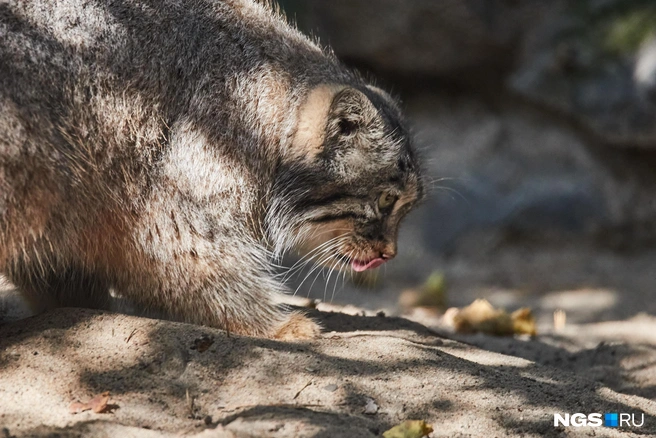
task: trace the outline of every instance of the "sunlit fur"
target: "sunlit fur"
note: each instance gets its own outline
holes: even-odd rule
[[[17,285],[36,310],[63,305],[106,307],[111,289],[141,308],[155,310],[181,320],[218,327],[242,334],[289,339],[315,337],[319,328],[308,317],[279,308],[274,294],[286,291],[273,272],[280,255],[290,249],[310,245],[317,263],[367,258],[378,252],[394,255],[399,221],[422,194],[422,185],[406,129],[393,99],[341,65],[334,56],[302,35],[268,6],[248,0],[192,0],[169,2],[154,0],[11,0],[0,3],[0,271]],[[399,197],[390,212],[377,211],[377,198],[387,189]]]

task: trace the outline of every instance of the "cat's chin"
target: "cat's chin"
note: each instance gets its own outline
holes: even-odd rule
[[[359,260],[353,259],[351,263],[352,269],[357,272],[362,272],[369,269],[373,269],[378,267],[387,261],[382,258],[378,257],[370,260]]]

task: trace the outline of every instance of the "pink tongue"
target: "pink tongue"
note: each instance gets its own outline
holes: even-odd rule
[[[366,270],[375,268],[385,263],[385,260],[381,258],[376,258],[366,263],[357,260],[353,260],[352,265],[353,270],[357,272],[361,272]]]

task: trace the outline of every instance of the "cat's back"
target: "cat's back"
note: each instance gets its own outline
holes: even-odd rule
[[[249,1],[224,2],[212,12],[212,24],[207,17],[210,2],[184,1],[29,0],[2,0],[0,4],[0,261],[5,258],[2,252],[42,234],[53,217],[60,222],[63,236],[74,231],[76,213],[83,219],[100,206],[107,206],[122,193],[140,193],[139,182],[133,175],[141,172],[134,167],[154,160],[153,151],[157,150],[166,137],[166,128],[175,115],[184,111],[183,103],[190,100],[189,90],[192,76],[203,68],[200,62],[207,47],[202,39],[209,26],[221,28],[235,16],[225,12]],[[57,217],[64,215],[71,217],[70,223]],[[124,181],[118,181],[114,175],[125,175]]]
[[[6,157],[19,146],[27,153],[31,153],[27,143],[32,143],[34,157],[50,146],[71,143],[59,134],[69,126],[112,119],[115,128],[133,116],[135,106],[157,107],[161,117],[169,121],[191,112],[211,112],[215,120],[230,119],[238,110],[237,105],[257,96],[250,85],[263,77],[282,78],[289,82],[306,80],[308,76],[336,77],[344,73],[334,60],[267,6],[251,0],[210,1],[206,0],[115,0],[29,0],[3,0],[0,4],[0,127],[4,144],[0,151]],[[25,138],[39,138],[39,142],[26,142]],[[90,118],[86,110],[102,120]],[[106,117],[93,111],[112,115]]]
[[[64,234],[73,227],[71,214],[64,218],[64,212],[78,212],[80,221],[92,220],[90,212],[138,202],[138,196],[151,188],[154,169],[177,121],[187,120],[215,146],[245,162],[248,171],[264,164],[257,162],[263,143],[279,144],[279,128],[288,129],[290,109],[302,93],[299,83],[317,83],[349,77],[334,60],[267,6],[250,0],[138,0],[1,0],[0,5],[0,227],[0,248],[9,234],[28,233],[39,235],[56,214]]]

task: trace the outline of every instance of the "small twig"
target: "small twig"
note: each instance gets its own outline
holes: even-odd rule
[[[230,339],[231,335],[229,321],[227,313],[227,309],[225,307],[221,310],[223,311],[224,325],[225,326],[224,329],[226,333],[226,337]]]
[[[126,339],[125,341],[127,344],[131,340],[133,336],[138,330],[137,328],[136,328],[132,330],[132,331]]]
[[[194,399],[190,396],[189,389],[186,389],[186,394],[187,410],[188,408],[190,418],[194,418],[195,417],[194,412]]]
[[[300,395],[303,390],[312,384],[313,380],[314,379],[311,379],[294,395],[293,399],[295,399]]]

